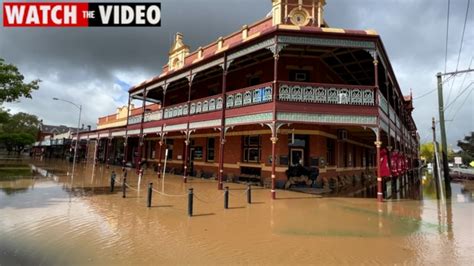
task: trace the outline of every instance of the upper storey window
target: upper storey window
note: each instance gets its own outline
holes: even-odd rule
[[[310,71],[304,70],[290,70],[290,73],[289,80],[295,82],[310,82]]]

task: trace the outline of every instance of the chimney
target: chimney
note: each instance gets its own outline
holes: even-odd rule
[[[81,130],[85,129],[84,128],[84,124],[82,124]]]

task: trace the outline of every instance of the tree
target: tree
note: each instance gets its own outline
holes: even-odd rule
[[[13,151],[20,153],[24,150],[25,147],[34,143],[35,141],[37,132],[41,122],[36,116],[24,113],[19,113],[10,116],[9,113],[6,120],[1,126],[0,129],[0,143],[3,143],[9,153]]]
[[[9,133],[26,133],[36,137],[40,123],[41,123],[37,116],[25,113],[20,112],[11,116],[6,123],[3,124],[3,131]]]
[[[424,158],[424,160],[428,163],[433,162],[434,158],[434,146],[432,142],[428,142],[421,145],[420,150],[420,156]]]
[[[6,148],[9,153],[13,151],[20,153],[24,150],[26,146],[33,144],[35,141],[35,137],[27,133],[0,133],[0,142],[4,144]]]
[[[7,102],[12,102],[17,100],[22,97],[31,98],[32,91],[37,90],[39,87],[40,80],[35,80],[28,83],[24,83],[24,77],[19,71],[17,67],[11,64],[6,64],[4,59],[0,58],[0,103]]]
[[[472,131],[470,136],[465,136],[464,140],[463,141],[459,140],[458,143],[458,147],[462,148],[461,149],[461,150],[458,154],[462,157],[463,161],[463,163],[469,164],[470,162],[474,160],[474,131],[473,133]]]
[[[424,158],[424,159],[427,163],[434,162],[434,146],[432,142],[429,142],[422,144],[420,148],[420,156]],[[452,162],[453,161],[454,161],[455,154],[452,148],[450,147],[448,147],[448,161]],[[438,152],[441,152],[439,149]],[[440,150],[440,146],[438,146],[439,148]]]
[[[0,127],[3,123],[7,122],[10,117],[10,115],[7,110],[4,110],[0,105]],[[0,129],[1,131],[1,127]]]

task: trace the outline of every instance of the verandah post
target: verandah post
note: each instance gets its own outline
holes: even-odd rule
[[[188,113],[187,118],[187,126],[185,134],[185,139],[184,144],[185,142],[185,148],[183,162],[183,183],[187,183],[188,160],[189,147],[190,143],[189,115],[189,111]],[[188,99],[187,103],[189,109],[190,106],[191,96],[191,91],[193,79],[193,76],[192,69],[189,73],[188,82],[189,80],[188,87]]]
[[[380,151],[382,143],[380,140],[379,132],[377,132],[376,137],[376,143],[375,141],[376,149],[376,156],[377,164],[376,162],[377,172],[377,201],[379,202],[383,202],[383,194],[382,181],[380,165],[380,159],[381,159],[380,155]]]
[[[274,78],[272,95],[273,103],[273,116],[272,135],[271,139],[272,145],[272,157],[271,164],[272,162],[271,183],[271,197],[273,200],[276,199],[276,147],[275,147],[278,140],[277,134],[278,130],[276,123],[277,117],[277,109],[276,105],[277,101],[278,79],[278,71],[279,53],[280,48],[278,42],[278,38],[279,37],[275,36],[274,41],[275,41],[274,54]]]
[[[162,151],[163,153],[162,147],[165,143],[164,142],[164,131],[163,133],[164,128],[164,124],[162,124],[161,127],[160,135],[158,159],[158,171],[157,176],[159,180],[161,177],[161,169]],[[162,110],[162,115],[161,120],[165,119],[164,118],[164,112],[166,96],[166,92],[167,86],[166,81],[165,84],[163,86],[163,99],[161,103],[160,109]]]
[[[142,110],[140,126],[139,144],[138,151],[138,158],[136,168],[137,175],[138,174],[140,169],[143,158],[144,138],[144,124],[146,108],[147,91],[146,86],[143,90]]]
[[[376,148],[376,152],[377,186],[377,201],[379,202],[383,202],[383,196],[382,181],[380,163],[381,156],[380,155],[380,150],[382,145],[382,141],[380,139],[380,129],[378,126],[376,133],[376,139],[375,144]],[[377,95],[379,88],[378,67],[378,63],[377,50],[374,50],[372,55],[373,55],[374,62],[373,60],[374,70],[374,77],[375,95]],[[380,123],[378,117],[378,124]]]
[[[276,199],[276,164],[275,159],[276,161],[276,154],[275,156],[276,150],[276,144],[278,140],[277,134],[275,132],[275,137],[274,135],[271,139],[272,143],[272,161],[271,159],[272,165],[271,184],[271,195],[272,199]]]
[[[130,107],[131,101],[131,97],[129,94],[127,109],[127,117],[125,133],[124,140],[124,155],[122,163],[123,168],[125,169],[127,160],[128,158],[128,131],[129,119],[131,112]]]
[[[223,188],[223,182],[224,160],[224,155],[225,141],[226,143],[225,136],[225,120],[226,98],[227,75],[227,56],[228,55],[224,54],[224,62],[222,68],[223,68],[222,89],[222,103],[221,120],[220,143],[219,155],[218,172],[218,190],[222,190]]]
[[[160,139],[159,144],[158,161],[157,176],[159,180],[161,177],[161,165],[162,155],[162,151],[163,141],[161,136]]]

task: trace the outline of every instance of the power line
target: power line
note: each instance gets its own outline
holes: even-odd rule
[[[446,35],[445,53],[445,68],[444,72],[446,72],[447,68],[447,64],[448,48],[449,31],[449,27],[450,9],[450,0],[448,0],[447,18]]]
[[[450,122],[454,121],[454,120],[459,112],[462,108],[469,98],[469,97],[473,91],[472,89],[465,98],[463,102],[455,112]]]
[[[457,64],[456,67],[456,71],[458,71],[460,61],[463,45],[465,33],[469,11],[470,3],[471,0],[468,0],[467,5],[465,17],[462,34],[460,46],[458,54]],[[450,88],[447,99],[447,102],[449,102],[450,96],[452,92],[454,86],[454,82],[455,78],[454,78],[453,82]]]
[[[419,99],[427,96],[431,94],[437,90],[436,88],[420,96],[412,98],[415,100],[418,100]]]
[[[437,88],[435,88],[431,90],[420,96],[415,97],[413,98],[414,100],[422,98],[427,96],[431,94],[437,90]],[[457,74],[452,74],[454,75],[451,75],[442,82],[444,84],[451,80],[451,78]]]
[[[464,39],[466,27],[467,24],[469,11],[470,5],[471,0],[468,0],[465,17],[463,28],[462,36],[461,41],[460,47],[458,55],[458,59],[457,62],[456,71],[458,71],[459,64],[460,62],[460,58],[463,46]]]
[[[473,86],[474,82],[472,82],[465,88],[464,88],[456,98],[444,108],[444,112],[445,111],[455,103],[459,97],[467,91],[471,86],[472,84]]]
[[[464,85],[467,78],[471,73],[470,72],[465,75],[463,80],[460,86],[461,89]],[[469,68],[470,70],[474,57],[474,56],[472,56],[470,61]]]

